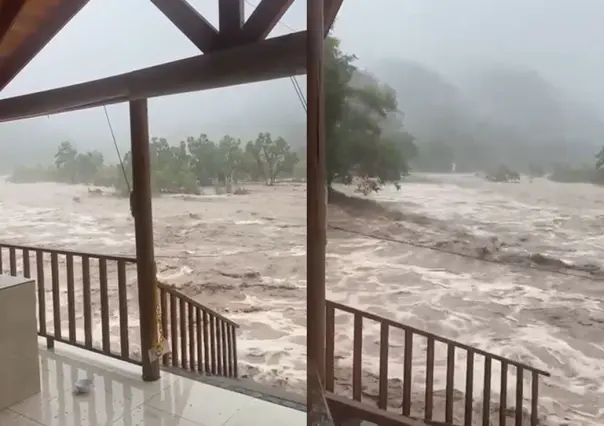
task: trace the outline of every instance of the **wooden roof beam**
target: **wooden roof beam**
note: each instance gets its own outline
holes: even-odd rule
[[[0,7],[0,42],[5,37],[22,8],[25,3],[25,0],[7,0],[9,1],[4,1]]]
[[[150,0],[154,5],[199,49],[205,53],[210,52],[218,48],[220,43],[218,30],[193,7],[185,0]]]
[[[245,20],[244,7],[244,0],[219,0],[219,31],[221,43],[221,47],[231,47],[237,44],[240,32]]]
[[[341,7],[343,0],[324,0],[324,33],[326,37],[330,30]]]
[[[51,16],[31,35],[24,40],[23,44],[19,47],[15,53],[3,60],[0,75],[0,91],[5,87],[58,32],[88,3],[88,0],[63,0],[57,7],[53,9]],[[8,3],[10,3],[15,0],[9,0]]]
[[[8,121],[88,108],[140,99],[209,89],[287,77],[306,73],[306,32],[298,32],[248,45],[239,46],[147,68],[115,76],[84,83],[6,99],[0,99],[0,122]]]
[[[245,43],[252,43],[266,38],[289,8],[294,0],[261,0],[246,22],[243,25],[240,36],[240,42]]]

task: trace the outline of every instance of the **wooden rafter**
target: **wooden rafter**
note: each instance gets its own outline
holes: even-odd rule
[[[220,43],[218,30],[193,7],[185,0],[150,0],[196,47],[205,53],[210,52],[218,48]]]
[[[25,0],[12,0],[8,1],[4,1],[0,6],[0,41],[2,40],[12,26],[12,25],[22,8],[25,3]]]
[[[16,52],[2,61],[0,72],[0,90],[2,90],[31,60],[88,2],[88,0],[67,0],[62,2],[54,9],[50,18],[38,29],[29,36],[17,50]],[[8,0],[9,3],[15,0]]]
[[[241,42],[246,43],[252,43],[266,38],[292,4],[294,0],[262,0],[242,27],[240,38]]]
[[[341,7],[343,0],[324,0],[324,31],[326,37],[330,30]]]
[[[98,80],[6,99],[0,99],[0,122],[76,110],[127,101],[249,83],[303,74],[306,72],[306,53],[305,32],[298,32],[248,45],[222,50]]]
[[[219,0],[219,31],[221,43],[221,47],[229,47],[237,43],[239,34],[243,25],[245,19],[244,10],[244,0]]]

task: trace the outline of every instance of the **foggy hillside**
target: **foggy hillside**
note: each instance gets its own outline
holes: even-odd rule
[[[425,155],[437,155],[431,148],[438,145],[442,151],[444,144],[453,151],[449,160],[454,161],[467,171],[498,166],[501,162],[524,170],[532,163],[540,163],[546,166],[558,163],[576,163],[592,161],[600,141],[604,139],[604,124],[595,111],[566,95],[536,72],[500,66],[484,67],[467,72],[467,84],[455,84],[444,76],[416,62],[399,60],[385,60],[374,68],[374,73],[397,91],[399,106],[405,115],[405,128],[415,136]]]

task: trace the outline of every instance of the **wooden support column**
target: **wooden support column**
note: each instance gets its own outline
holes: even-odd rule
[[[324,111],[323,66],[324,22],[324,0],[307,0],[307,411],[307,424],[312,426],[317,414],[317,395],[321,394],[319,387],[325,380],[325,334],[326,330],[325,313],[325,261],[326,239],[326,189]]]
[[[157,339],[156,309],[157,305],[156,272],[154,254],[150,168],[147,99],[130,101],[131,150],[132,154],[133,182],[132,211],[134,217],[135,229],[140,328],[141,353],[142,361],[142,375],[144,381],[157,381],[160,377],[159,360],[151,361],[149,357],[149,353]]]

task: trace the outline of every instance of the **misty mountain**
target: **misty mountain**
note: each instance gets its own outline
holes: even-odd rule
[[[531,163],[541,164],[547,167],[559,163],[578,163],[592,160],[601,140],[604,140],[604,123],[595,112],[566,95],[536,72],[500,66],[471,70],[466,84],[455,84],[440,74],[416,62],[399,60],[391,60],[380,63],[374,70],[375,75],[394,88],[397,92],[399,107],[405,114],[405,128],[414,135],[425,160],[427,156],[444,156],[447,160],[427,168],[443,168],[447,162],[456,162],[459,170],[472,171],[483,168],[491,168],[504,164],[526,170]]]

